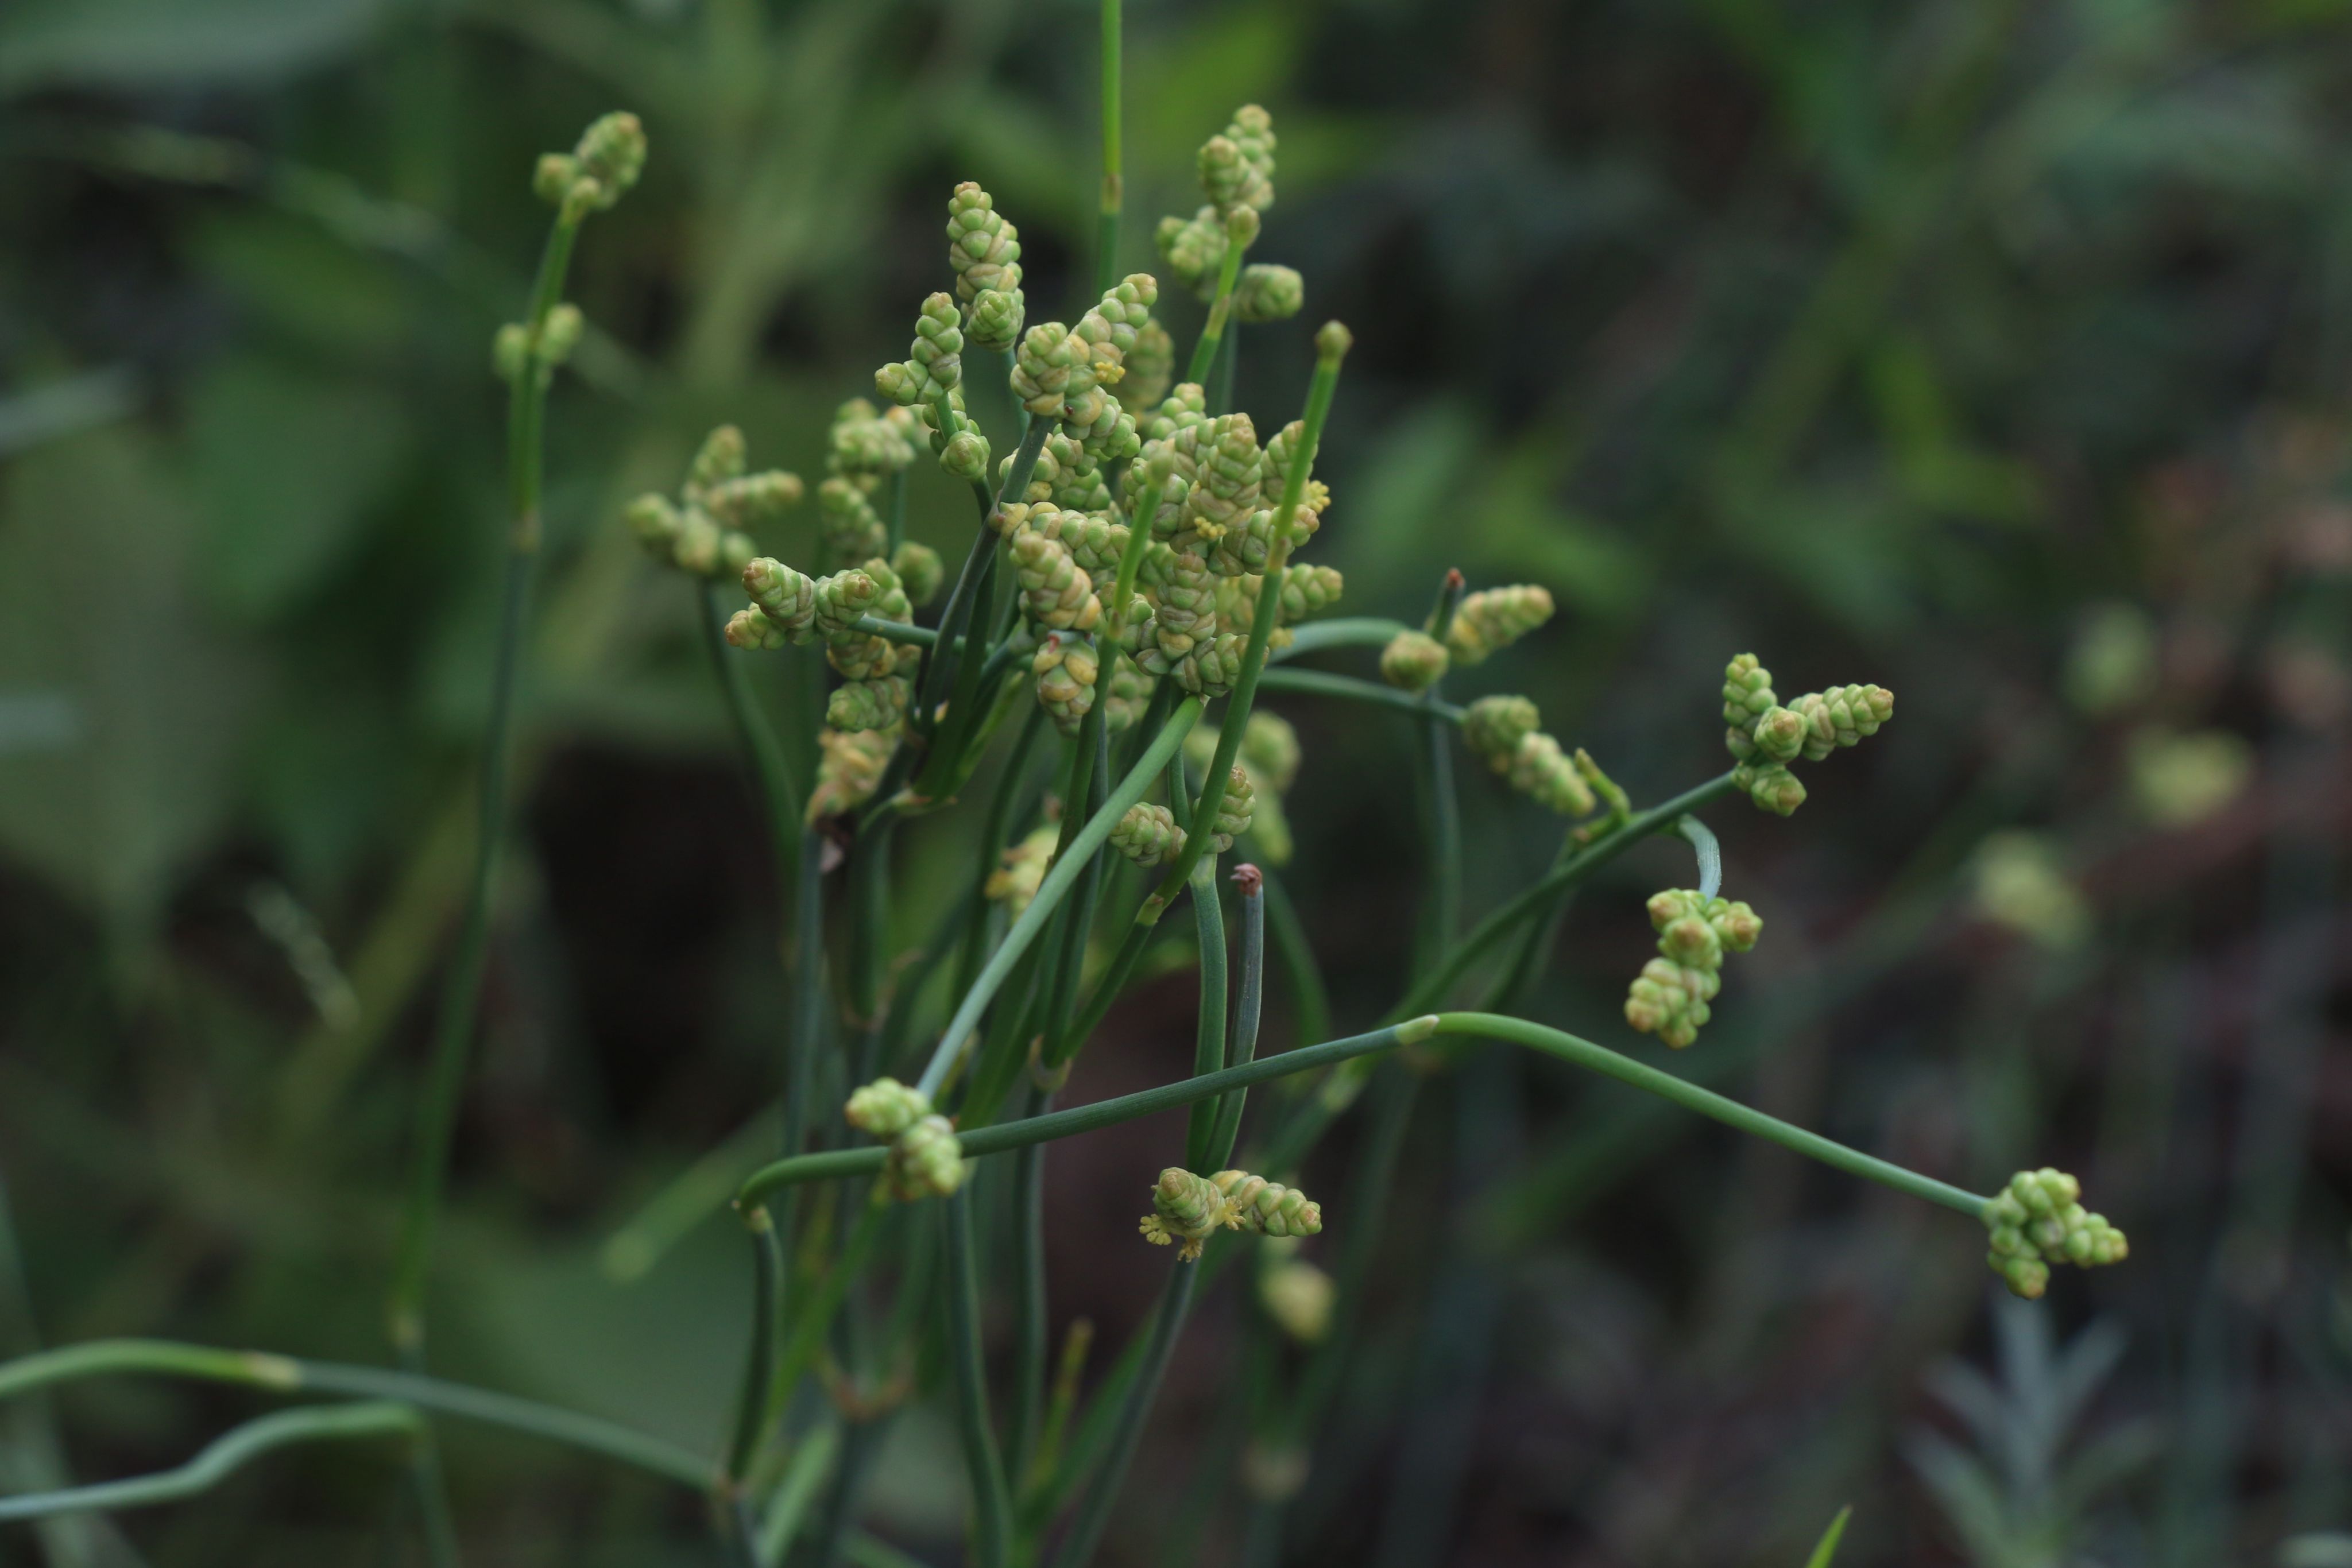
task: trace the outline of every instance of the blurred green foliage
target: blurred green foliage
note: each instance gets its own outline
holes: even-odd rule
[[[1295,1562],[1709,1563],[1794,1562],[1852,1500],[1840,1563],[2251,1563],[2352,1523],[2352,1186],[2342,841],[2352,688],[2352,13],[2336,2],[1706,0],[1664,6],[1321,0],[1292,5],[1136,4],[1129,20],[1129,264],[1156,213],[1189,210],[1192,148],[1244,99],[1275,110],[1285,182],[1259,253],[1307,274],[1307,313],[1245,338],[1241,406],[1295,407],[1314,322],[1343,317],[1360,343],[1325,456],[1350,612],[1416,614],[1442,570],[1549,583],[1567,612],[1494,669],[1646,800],[1719,768],[1712,695],[1723,658],[1752,645],[1796,688],[1864,677],[1901,694],[1901,719],[1787,824],[1725,814],[1728,886],[1772,931],[1687,1069],[1782,1114],[1961,1179],[1997,1180],[2032,1151],[2083,1173],[2136,1252],[2035,1309],[2095,1337],[2003,1328],[2003,1390],[1931,1366],[1987,1356],[1980,1265],[1964,1240],[1591,1085],[1462,1076],[1415,1129],[1402,1239],[1458,1218],[1438,1294],[1396,1269],[1292,1528]],[[677,584],[644,570],[616,516],[728,418],[764,457],[814,474],[825,415],[903,344],[953,180],[982,178],[1023,226],[1039,313],[1085,290],[1094,184],[1090,6],[992,0],[18,0],[0,30],[0,1136],[32,1292],[0,1316],[12,1343],[136,1332],[368,1357],[426,1003],[465,868],[468,756],[487,694],[502,439],[487,344],[521,295],[541,214],[524,193],[532,156],[606,107],[644,115],[654,161],[573,275],[593,328],[551,406],[551,571],[532,636],[524,811],[442,1288],[448,1370],[715,1443],[742,1314],[732,1250],[706,1228],[630,1283],[598,1270],[604,1237],[764,1104],[773,893]],[[1294,883],[1347,1026],[1385,1006],[1413,891],[1408,791],[1346,787],[1395,775],[1399,725],[1293,700],[1307,748]],[[450,1461],[469,1547],[485,1563],[700,1561],[698,1523],[656,1489],[500,1440],[454,1434]],[[288,1461],[199,1505],[49,1540],[63,1562],[347,1561],[396,1504],[389,1474],[325,1456]],[[1648,942],[1638,899],[1682,871],[1665,844],[1585,897],[1538,1014],[1601,1030]],[[227,1396],[105,1385],[63,1403],[68,1455],[89,1474],[174,1459],[231,1412]],[[941,1554],[961,1474],[940,1432],[908,1420],[881,1473],[877,1526]],[[1176,1487],[1134,1499],[1111,1543],[1125,1563],[1224,1558],[1235,1519],[1184,1517]],[[1055,1223],[1090,1252],[1132,1238],[1130,1162],[1077,1150]],[[1473,908],[1522,883],[1544,822],[1497,791],[1470,812]],[[1216,1427],[1223,1328],[1201,1322],[1155,1439],[1176,1456]],[[1121,1330],[1144,1311],[1145,1275],[1057,1256],[1056,1298]],[[283,886],[316,922],[357,1014],[287,924],[256,922],[256,889]],[[965,522],[945,482],[916,486],[912,530],[944,549]],[[1181,1063],[1145,1002],[1122,1049]],[[1143,1069],[1108,1061],[1077,1092],[1133,1087]],[[806,556],[806,512],[762,548]]]

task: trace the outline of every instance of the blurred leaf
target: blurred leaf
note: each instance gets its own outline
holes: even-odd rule
[[[127,367],[117,366],[79,374],[0,398],[0,457],[10,456],[51,440],[59,439],[121,419],[136,409],[142,396],[136,379]]]
[[[342,359],[379,357],[407,347],[414,319],[406,280],[398,266],[380,256],[359,253],[308,220],[254,207],[215,216],[193,229],[190,243],[197,267],[228,290],[247,310],[289,338]],[[489,387],[488,341],[482,345],[483,386]]]
[[[185,577],[192,528],[146,434],[119,428],[51,444],[17,463],[0,498],[0,664],[16,678],[57,690],[72,703],[81,735],[68,748],[0,759],[0,843],[86,906],[109,917],[119,936],[137,936],[154,919],[174,874],[222,826],[253,680],[247,660],[205,625],[190,603]]]
[[[0,20],[0,95],[54,85],[130,87],[246,79],[310,68],[345,54],[366,40],[391,8],[391,0],[19,0],[13,15]]]
[[[189,425],[196,500],[203,512],[202,583],[215,602],[241,619],[267,620],[299,603],[349,557],[373,503],[393,476],[406,441],[402,407],[394,397],[360,381],[313,375],[268,360],[250,356],[222,362],[191,391]]]
[[[1851,1504],[1842,1508],[1833,1519],[1807,1562],[1806,1568],[1830,1568],[1838,1546],[1852,1514]]]

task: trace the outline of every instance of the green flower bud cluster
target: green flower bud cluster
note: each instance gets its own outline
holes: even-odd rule
[[[2080,1185],[2073,1176],[2046,1167],[2036,1171],[2021,1171],[1984,1206],[1981,1217],[1990,1233],[1989,1264],[2014,1294],[2029,1299],[2039,1298],[2046,1291],[2051,1265],[2067,1263],[2087,1268],[2121,1262],[2128,1254],[2128,1239],[2100,1214],[2086,1212],[2080,1203]]]
[[[1006,903],[1009,915],[1016,919],[1034,898],[1050,866],[1059,838],[1059,828],[1049,821],[1004,851],[1000,867],[992,872],[983,887],[984,896]]]
[[[494,333],[492,364],[496,378],[510,383],[529,373],[541,389],[551,384],[553,370],[567,361],[584,331],[584,317],[576,306],[563,301],[551,307],[542,319],[536,339],[524,323],[505,323]]]
[[[1257,105],[1248,105],[1238,110],[1225,131],[1204,142],[1198,155],[1200,180],[1207,202],[1190,218],[1162,217],[1154,239],[1170,272],[1181,286],[1208,298],[1212,294],[1229,244],[1249,245],[1255,239],[1259,214],[1273,204],[1276,139],[1268,114]]]
[[[1132,727],[1145,714],[1157,684],[1152,677],[1139,671],[1128,660],[1115,660],[1103,694],[1106,726],[1113,735]]]
[[[1031,664],[1038,700],[1064,735],[1075,734],[1082,719],[1094,705],[1099,674],[1098,654],[1084,641],[1058,631],[1046,636]]]
[[[954,1125],[943,1115],[930,1113],[916,1121],[892,1142],[884,1167],[883,1182],[889,1196],[899,1202],[914,1202],[929,1197],[943,1197],[952,1194],[968,1178],[973,1163],[963,1158]]]
[[[851,478],[835,475],[818,486],[819,531],[828,556],[835,565],[849,566],[882,555],[887,547],[887,528],[864,492]]]
[[[918,663],[917,650],[857,629],[856,622],[865,616],[902,622],[912,615],[911,604],[889,564],[877,558],[814,581],[812,624],[825,643],[828,663],[851,681],[876,680]]]
[[[902,591],[912,606],[927,605],[935,598],[944,582],[945,566],[938,551],[930,547],[912,540],[902,540],[889,557],[889,566],[899,580]]]
[[[1021,500],[1031,505],[1049,502],[1061,508],[1079,512],[1108,511],[1113,500],[1099,461],[1076,439],[1058,431],[1048,437],[1033,467],[1030,483]],[[997,465],[999,484],[1009,475],[1012,460],[1009,455]]]
[[[992,195],[974,182],[959,183],[950,198],[947,228],[950,264],[956,276],[956,293],[969,311],[968,325],[975,347],[999,351],[1011,348],[1019,336],[1024,307],[1017,227],[995,211]]]
[[[1293,1339],[1306,1344],[1318,1343],[1328,1335],[1336,1300],[1336,1283],[1328,1273],[1310,1262],[1293,1258],[1276,1260],[1260,1272],[1257,1283],[1259,1303],[1275,1323]]]
[[[1161,1171],[1153,1191],[1154,1212],[1139,1220],[1139,1230],[1149,1242],[1162,1246],[1181,1242],[1180,1260],[1198,1259],[1207,1238],[1220,1228],[1250,1231],[1276,1238],[1318,1235],[1322,1228],[1320,1207],[1299,1191],[1244,1171],[1227,1170],[1204,1177],[1173,1166]]]
[[[1213,205],[1202,205],[1190,220],[1171,215],[1160,218],[1154,235],[1156,248],[1169,275],[1181,287],[1206,299],[1212,296],[1228,242],[1225,228]]]
[[[1098,387],[1091,348],[1082,340],[1075,339],[1061,322],[1046,322],[1029,328],[1021,340],[1011,378],[1012,388],[1032,416],[1090,425],[1101,413],[1100,401],[1108,396]]]
[[[884,479],[909,468],[917,455],[918,424],[909,410],[895,406],[877,413],[874,404],[863,398],[852,398],[840,405],[827,432],[827,472],[849,479],[870,497]]]
[[[853,1092],[846,1103],[844,1114],[850,1125],[879,1140],[894,1140],[933,1111],[929,1099],[921,1091],[886,1075]]]
[[[1695,1042],[1698,1030],[1710,1019],[1709,1003],[1718,992],[1724,953],[1750,951],[1761,933],[1761,921],[1746,903],[1703,897],[1694,890],[1666,890],[1653,896],[1648,904],[1649,918],[1659,934],[1659,957],[1650,960],[1630,988],[1623,1012],[1629,1024],[1638,1031],[1655,1034],[1669,1047],[1681,1050]]]
[[[1236,319],[1245,323],[1262,323],[1286,319],[1297,315],[1304,306],[1304,277],[1292,267],[1273,264],[1248,264],[1242,268],[1236,279],[1233,307]]]
[[[1137,330],[1133,346],[1128,350],[1125,377],[1121,382],[1120,402],[1132,409],[1156,408],[1166,394],[1173,376],[1175,350],[1171,337],[1157,319],[1149,317]]]
[[[1227,576],[1263,572],[1272,556],[1275,543],[1275,517],[1272,509],[1263,508],[1251,513],[1239,527],[1230,528],[1215,538],[1210,559],[1213,570]],[[1320,530],[1319,510],[1310,503],[1302,503],[1294,512],[1287,548],[1294,552]],[[1278,492],[1270,497],[1279,503]],[[1262,484],[1261,495],[1268,488]]]
[[[1549,591],[1538,585],[1520,584],[1472,592],[1462,599],[1448,627],[1444,638],[1452,661],[1465,666],[1475,664],[1543,625],[1554,614],[1554,601]]]
[[[756,549],[746,529],[772,520],[802,500],[805,486],[797,476],[779,469],[747,475],[747,454],[741,432],[730,424],[712,430],[691,463],[677,504],[657,494],[643,494],[628,505],[624,517],[647,552],[690,574],[709,578],[741,574],[754,559]]]
[[[844,731],[827,727],[818,731],[820,753],[816,777],[806,805],[806,820],[812,824],[855,809],[871,798],[879,783],[896,744],[893,735],[883,731]]]
[[[1248,770],[1237,763],[1230,769],[1226,789],[1219,805],[1211,841],[1215,852],[1222,854],[1230,851],[1235,840],[1249,831],[1255,809],[1255,788]]]
[[[1197,474],[1186,493],[1179,529],[1213,544],[1230,528],[1244,525],[1257,507],[1263,492],[1264,461],[1251,417],[1244,412],[1214,417],[1195,432]],[[1180,533],[1178,549],[1184,546]]]
[[[1895,695],[1881,686],[1852,685],[1804,695],[1782,707],[1771,685],[1771,674],[1752,653],[1740,653],[1727,664],[1723,691],[1727,748],[1738,763],[1734,779],[1759,808],[1783,816],[1791,814],[1805,800],[1805,788],[1786,765],[1801,755],[1806,760],[1820,760],[1838,747],[1854,746],[1891,719]]]
[[[571,153],[544,153],[534,170],[533,189],[541,199],[560,209],[565,223],[577,223],[591,211],[609,210],[639,178],[647,156],[646,138],[637,116],[624,111],[604,115],[589,125]]]
[[[1446,672],[1450,660],[1445,645],[1424,632],[1408,629],[1397,634],[1383,649],[1380,662],[1381,675],[1391,685],[1410,692],[1422,692],[1436,683]]]
[[[728,623],[728,641],[739,647],[773,650],[788,643],[803,645],[815,635],[816,585],[811,579],[773,558],[761,557],[746,564],[740,580],[754,602]]]
[[[828,699],[824,722],[835,729],[845,731],[894,731],[902,721],[911,695],[910,681],[905,676],[893,674],[865,680],[851,680],[834,689]]]
[[[1106,583],[1115,577],[1129,536],[1128,525],[1113,520],[1108,512],[1079,511],[1042,501],[1003,507],[996,519],[1001,529],[1017,544],[1021,534],[1034,534],[1057,544],[1067,552],[1076,565],[1097,582]]]
[[[1040,627],[1058,631],[1091,631],[1101,616],[1090,575],[1075,562],[1070,550],[1058,539],[1031,528],[1013,535],[1012,549],[1025,613]]]
[[[1148,867],[1172,860],[1181,853],[1187,836],[1174,822],[1172,813],[1167,806],[1146,802],[1130,807],[1113,828],[1108,839],[1112,846],[1139,866]]]
[[[935,293],[926,298],[917,322],[917,331],[908,361],[882,367],[875,375],[875,387],[882,396],[901,406],[929,405],[947,396],[961,384],[961,357],[964,338],[955,300],[946,293]]]
[[[1302,754],[1294,727],[1276,713],[1255,708],[1246,723],[1223,810],[1220,813],[1218,851],[1223,853],[1244,831],[1250,835],[1254,858],[1276,867],[1289,862],[1295,846],[1280,798],[1297,779]],[[1214,730],[1203,727],[1187,737],[1184,752],[1194,767],[1205,769],[1212,763],[1218,740]],[[1243,826],[1231,827],[1228,820],[1235,816],[1237,805]]]
[[[1615,791],[1585,750],[1566,754],[1557,739],[1539,728],[1540,714],[1532,701],[1519,695],[1495,695],[1477,699],[1465,711],[1462,731],[1466,747],[1515,788],[1564,816],[1583,816],[1596,808],[1596,791]]]
[[[1129,275],[1102,296],[1072,329],[1072,335],[1089,345],[1098,380],[1106,387],[1116,387],[1124,380],[1126,356],[1136,347],[1140,330],[1151,320],[1150,312],[1158,298],[1158,283],[1150,274],[1138,273]]]

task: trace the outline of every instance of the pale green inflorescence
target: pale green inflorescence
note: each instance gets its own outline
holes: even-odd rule
[[[1436,683],[1446,672],[1450,659],[1444,644],[1425,632],[1409,629],[1397,634],[1383,649],[1380,661],[1381,674],[1389,684],[1411,692],[1422,692]]]
[[[967,325],[973,347],[1000,351],[1011,348],[1020,335],[1024,302],[1022,288],[1021,248],[1016,226],[995,211],[992,196],[976,183],[966,182],[957,186],[950,201],[947,228],[950,264],[956,276],[956,295],[969,311]]]
[[[1753,653],[1740,653],[1727,664],[1722,691],[1727,747],[1737,763],[1734,780],[1759,809],[1782,816],[1790,815],[1806,799],[1805,787],[1787,765],[1798,759],[1821,760],[1835,749],[1854,746],[1890,721],[1895,701],[1893,693],[1877,685],[1851,685],[1801,695],[1785,706],[1779,702],[1770,674]]]
[[[609,210],[639,179],[649,150],[641,122],[634,113],[617,112],[604,115],[588,126],[572,152],[542,154],[534,172],[533,190],[541,199],[560,209],[567,221],[577,222],[592,211]]]
[[[648,492],[630,502],[624,514],[630,528],[649,553],[688,574],[714,580],[740,575],[757,554],[749,530],[772,521],[803,499],[804,486],[798,476],[781,470],[748,474],[744,439],[736,426],[721,425],[709,434],[693,460],[676,500]]]
[[[2101,1215],[2085,1211],[2080,1202],[2080,1185],[2073,1176],[2046,1166],[2037,1171],[2021,1171],[1984,1206],[1981,1217],[1989,1233],[1988,1263],[2014,1294],[2030,1299],[2040,1297],[2047,1288],[2051,1265],[2069,1263],[2086,1268],[2118,1263],[2129,1255],[2128,1239]]]
[[[1726,952],[1748,952],[1760,936],[1762,923],[1747,903],[1703,897],[1695,890],[1666,890],[1653,896],[1646,906],[1654,928],[1659,932],[1659,956],[1650,960],[1630,988],[1623,1013],[1635,1030],[1654,1034],[1669,1047],[1681,1050],[1695,1042],[1698,1030],[1710,1019],[1709,1004],[1719,991],[1721,965]]]
[[[1444,642],[1454,664],[1474,665],[1545,624],[1554,613],[1554,602],[1549,591],[1537,585],[1518,584],[1470,593],[1463,598],[1447,630]]]
[[[1162,1170],[1153,1190],[1154,1212],[1139,1220],[1139,1232],[1156,1246],[1181,1243],[1180,1260],[1198,1259],[1207,1238],[1219,1229],[1244,1230],[1276,1238],[1313,1236],[1322,1231],[1321,1207],[1297,1190],[1240,1170],[1226,1170],[1204,1177],[1175,1166]]]
[[[1175,823],[1169,807],[1145,801],[1129,808],[1111,831],[1109,841],[1113,847],[1139,865],[1149,867],[1174,859],[1182,850],[1186,835]]]
[[[1072,634],[1057,632],[1048,635],[1033,658],[1032,668],[1038,700],[1064,735],[1072,735],[1095,703],[1099,675],[1098,656],[1095,649]]]

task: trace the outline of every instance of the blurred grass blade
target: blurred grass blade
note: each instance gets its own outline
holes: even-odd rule
[[[1834,1517],[1807,1561],[1806,1568],[1829,1568],[1851,1516],[1853,1506],[1849,1504],[1842,1508]]]

